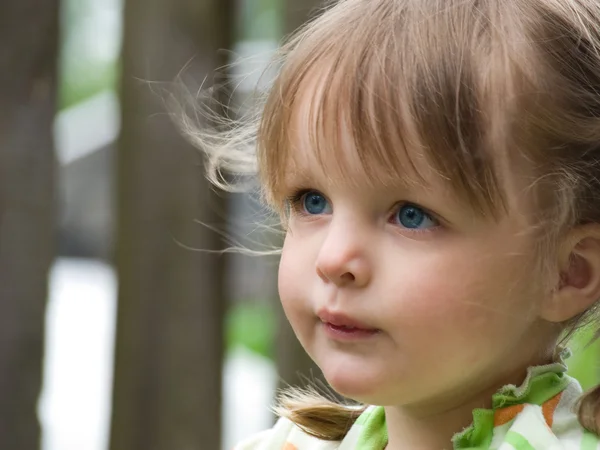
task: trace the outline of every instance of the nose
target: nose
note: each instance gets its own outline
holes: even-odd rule
[[[366,251],[369,244],[367,237],[356,227],[336,225],[333,220],[327,232],[325,239],[319,251],[316,262],[316,272],[323,281],[334,284],[340,287],[364,287],[369,283],[372,275],[372,269],[367,257]]]

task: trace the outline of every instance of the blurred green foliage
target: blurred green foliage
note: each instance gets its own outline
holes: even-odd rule
[[[225,326],[226,334],[226,349],[229,351],[236,347],[240,346],[266,357],[272,359],[274,354],[274,346],[276,323],[276,315],[273,307],[265,302],[242,301],[233,305],[227,313]]]
[[[59,70],[59,109],[65,109],[89,98],[103,91],[116,89],[119,70],[119,59],[122,24],[122,10],[123,0],[63,0],[61,7],[61,36]]]
[[[282,24],[282,9],[284,2],[280,0],[246,0],[241,2],[241,24],[237,27],[239,31],[238,40],[266,40],[279,41],[283,33]]]
[[[588,345],[595,331],[593,328],[589,327],[580,331],[573,339],[569,346],[573,353],[572,357],[568,359],[567,363],[569,367],[569,374],[579,380],[584,390],[600,384],[600,340],[597,340],[590,345]]]
[[[117,84],[117,75],[119,70],[116,63],[109,65],[87,66],[65,73],[61,80],[59,88],[59,109],[66,109],[88,99],[101,92],[107,90],[113,90]]]

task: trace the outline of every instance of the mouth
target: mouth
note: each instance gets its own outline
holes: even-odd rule
[[[362,338],[371,336],[379,333],[380,330],[363,323],[345,314],[324,310],[320,310],[317,315],[323,324],[326,330],[331,335],[337,338]]]

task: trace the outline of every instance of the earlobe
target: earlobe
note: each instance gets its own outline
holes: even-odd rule
[[[564,322],[584,312],[600,299],[600,226],[595,224],[577,230],[577,232],[569,238],[566,250],[563,254],[567,255],[560,264],[559,283],[549,299],[545,302],[542,313],[542,318],[548,321],[556,323]]]

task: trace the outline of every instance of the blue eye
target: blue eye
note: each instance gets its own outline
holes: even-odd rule
[[[394,222],[399,224],[405,228],[410,229],[427,229],[437,227],[439,223],[422,209],[413,205],[408,204],[401,207],[394,215]]]
[[[301,204],[303,211],[308,214],[313,215],[326,214],[331,213],[331,208],[327,200],[323,195],[316,191],[311,191],[304,194],[301,199]]]

